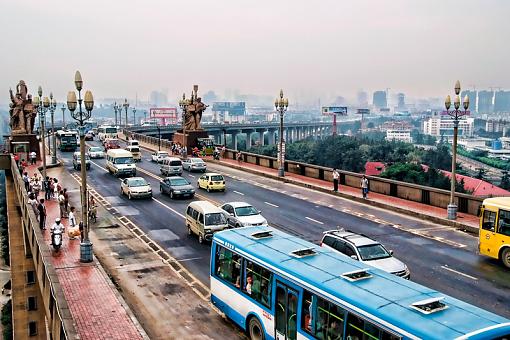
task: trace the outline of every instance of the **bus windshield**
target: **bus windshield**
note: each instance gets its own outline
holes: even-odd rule
[[[131,157],[118,157],[120,158],[116,158],[114,162],[116,164],[132,164],[133,162],[133,158]]]
[[[117,128],[111,127],[110,128],[106,128],[105,131],[105,132],[109,134],[113,134],[117,133]]]

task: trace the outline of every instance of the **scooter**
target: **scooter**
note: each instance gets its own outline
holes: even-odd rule
[[[213,159],[216,160],[220,160],[220,155],[219,153],[215,151],[213,154]]]
[[[62,244],[62,231],[58,230],[59,231],[55,230],[52,234],[52,244],[55,251],[58,252]]]
[[[97,220],[97,207],[95,206],[91,206],[89,209],[88,214],[89,220],[93,221],[95,224]]]

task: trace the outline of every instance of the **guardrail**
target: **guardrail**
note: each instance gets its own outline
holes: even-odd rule
[[[404,182],[387,179],[375,176],[366,176],[369,180],[369,190],[372,192],[408,200],[446,209],[449,203],[450,197],[450,191]],[[332,168],[286,160],[284,171],[308,177],[332,182]],[[477,215],[479,208],[484,199],[467,194],[455,193],[455,199],[459,212],[467,213],[473,215]],[[278,158],[241,151],[244,162],[278,170]],[[349,187],[359,188],[362,174],[340,170],[340,185],[351,186]],[[131,138],[137,139],[150,144],[158,145],[158,138],[151,137],[125,130],[125,134]],[[235,160],[239,151],[227,149],[225,153],[224,157]],[[165,140],[165,147],[170,148],[172,142]]]
[[[50,333],[52,339],[79,339],[70,310],[65,299],[63,290],[60,285],[56,271],[51,262],[51,251],[46,243],[38,225],[36,217],[32,208],[28,202],[28,196],[21,176],[12,155],[0,155],[0,164],[5,164],[10,161],[10,171],[12,176],[21,214],[22,224],[25,236],[25,252],[33,258],[38,284],[42,297],[47,323],[47,327]]]

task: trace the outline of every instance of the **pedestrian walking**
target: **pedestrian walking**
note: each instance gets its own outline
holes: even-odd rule
[[[25,188],[28,194],[30,187],[30,179],[27,172],[24,172],[22,177],[25,187]]]
[[[334,192],[338,192],[338,186],[340,175],[337,169],[335,168],[334,168],[332,173],[333,179],[333,186],[334,186],[333,190]]]
[[[62,189],[59,193],[58,200],[60,211],[60,218],[67,218],[65,210],[65,198],[63,194],[63,190]]]
[[[57,178],[54,178],[53,180],[54,192],[53,190],[54,194],[54,198],[58,200],[59,191],[59,186]]]
[[[16,164],[19,168],[20,165],[20,158],[18,154],[15,154],[14,157]]]
[[[67,188],[65,188],[63,189],[64,201],[64,206],[66,214],[69,212],[69,196],[67,192]]]
[[[69,222],[70,230],[74,230],[76,228],[77,224],[75,214],[75,208],[74,206],[70,208],[69,217]],[[75,239],[75,237],[73,233],[72,239]]]
[[[363,175],[361,180],[361,184],[362,194],[364,199],[367,199],[367,195],[369,190],[369,185],[368,180],[365,175]]]
[[[30,155],[30,161],[32,165],[36,164],[36,159],[37,155],[35,151],[31,151],[29,157]]]
[[[39,203],[37,208],[39,213],[39,225],[41,230],[45,230],[46,228],[46,216],[47,218],[45,203],[44,205],[45,200],[44,199],[40,199]]]
[[[236,156],[238,163],[240,163],[242,162],[242,153],[240,152],[238,152],[237,157]]]
[[[36,177],[32,185],[32,190],[34,194],[36,199],[38,199],[38,196],[40,192],[42,186],[39,180],[40,179]]]
[[[31,206],[34,213],[37,219],[38,217],[39,212],[37,208],[38,204],[38,202],[36,199],[34,194],[32,193],[30,193],[28,202]]]
[[[51,181],[49,177],[50,176],[46,176],[46,177],[43,182],[43,187],[45,194],[45,199],[46,201],[50,200],[52,192],[51,187]]]

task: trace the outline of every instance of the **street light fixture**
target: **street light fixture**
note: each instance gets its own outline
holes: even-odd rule
[[[160,127],[161,126],[157,125],[158,135],[158,151],[161,151],[161,136]]]
[[[280,136],[278,155],[278,164],[279,162],[278,175],[280,177],[285,177],[285,170],[284,166],[285,160],[285,143],[283,135],[283,124],[284,114],[287,110],[288,106],[288,99],[284,98],[283,91],[284,90],[280,90],[280,96],[275,101],[275,110],[279,113],[280,117],[279,138]]]
[[[129,104],[127,100],[127,98],[125,98],[125,100],[123,104],[121,105],[124,107],[125,111],[125,126],[127,129],[128,125],[128,112]]]
[[[133,126],[137,125],[136,124],[136,108],[134,107],[132,108],[133,114]]]
[[[38,96],[35,97],[33,103],[39,115],[40,127],[40,137],[42,144],[42,149],[43,173],[43,178],[46,178],[46,162],[45,139],[45,119],[46,119],[45,115],[50,106],[50,102],[48,97],[42,98],[43,91],[41,85],[38,88]]]
[[[50,104],[49,108],[51,116],[52,134],[52,150],[53,148],[52,157],[52,164],[56,164],[57,163],[56,150],[56,136],[54,122],[54,113],[56,109],[57,105],[56,101],[53,97],[53,95],[50,91]]]
[[[80,72],[76,70],[75,77],[75,85],[78,92],[78,100],[77,100],[75,91],[69,91],[67,98],[67,104],[72,116],[79,124],[80,140],[80,152],[81,188],[82,219],[83,227],[83,242],[80,243],[80,262],[93,262],[93,257],[92,244],[89,239],[88,209],[87,186],[86,160],[85,155],[85,122],[90,119],[94,104],[92,93],[87,90],[84,97],[84,101],[81,97],[81,92],[83,84]],[[83,101],[84,103],[86,112],[83,112],[82,107]],[[79,111],[75,112],[77,105],[77,101],[79,106]]]
[[[64,131],[66,129],[65,122],[65,113],[66,107],[64,103],[61,108],[62,110],[62,127]]]
[[[182,146],[183,148],[186,144],[186,129],[185,122],[186,108],[189,103],[189,102],[186,98],[185,93],[183,93],[182,99],[179,100],[179,105],[181,109],[182,113],[182,131],[183,129],[182,136]]]
[[[457,80],[454,87],[455,93],[454,106],[454,110],[450,111],[451,103],[451,99],[449,95],[445,98],[445,106],[447,114],[452,118],[454,125],[454,129],[452,149],[452,160],[451,183],[450,201],[447,208],[447,214],[448,219],[453,220],[457,219],[457,210],[458,208],[455,202],[455,195],[456,173],[456,164],[457,144],[458,130],[459,122],[460,118],[468,114],[469,102],[469,98],[467,95],[464,97],[463,104],[464,111],[460,110],[461,100],[459,95],[461,89],[460,82]]]
[[[114,105],[115,119],[115,126],[118,126],[118,120],[117,113],[119,112],[120,115],[120,107],[115,101]]]

